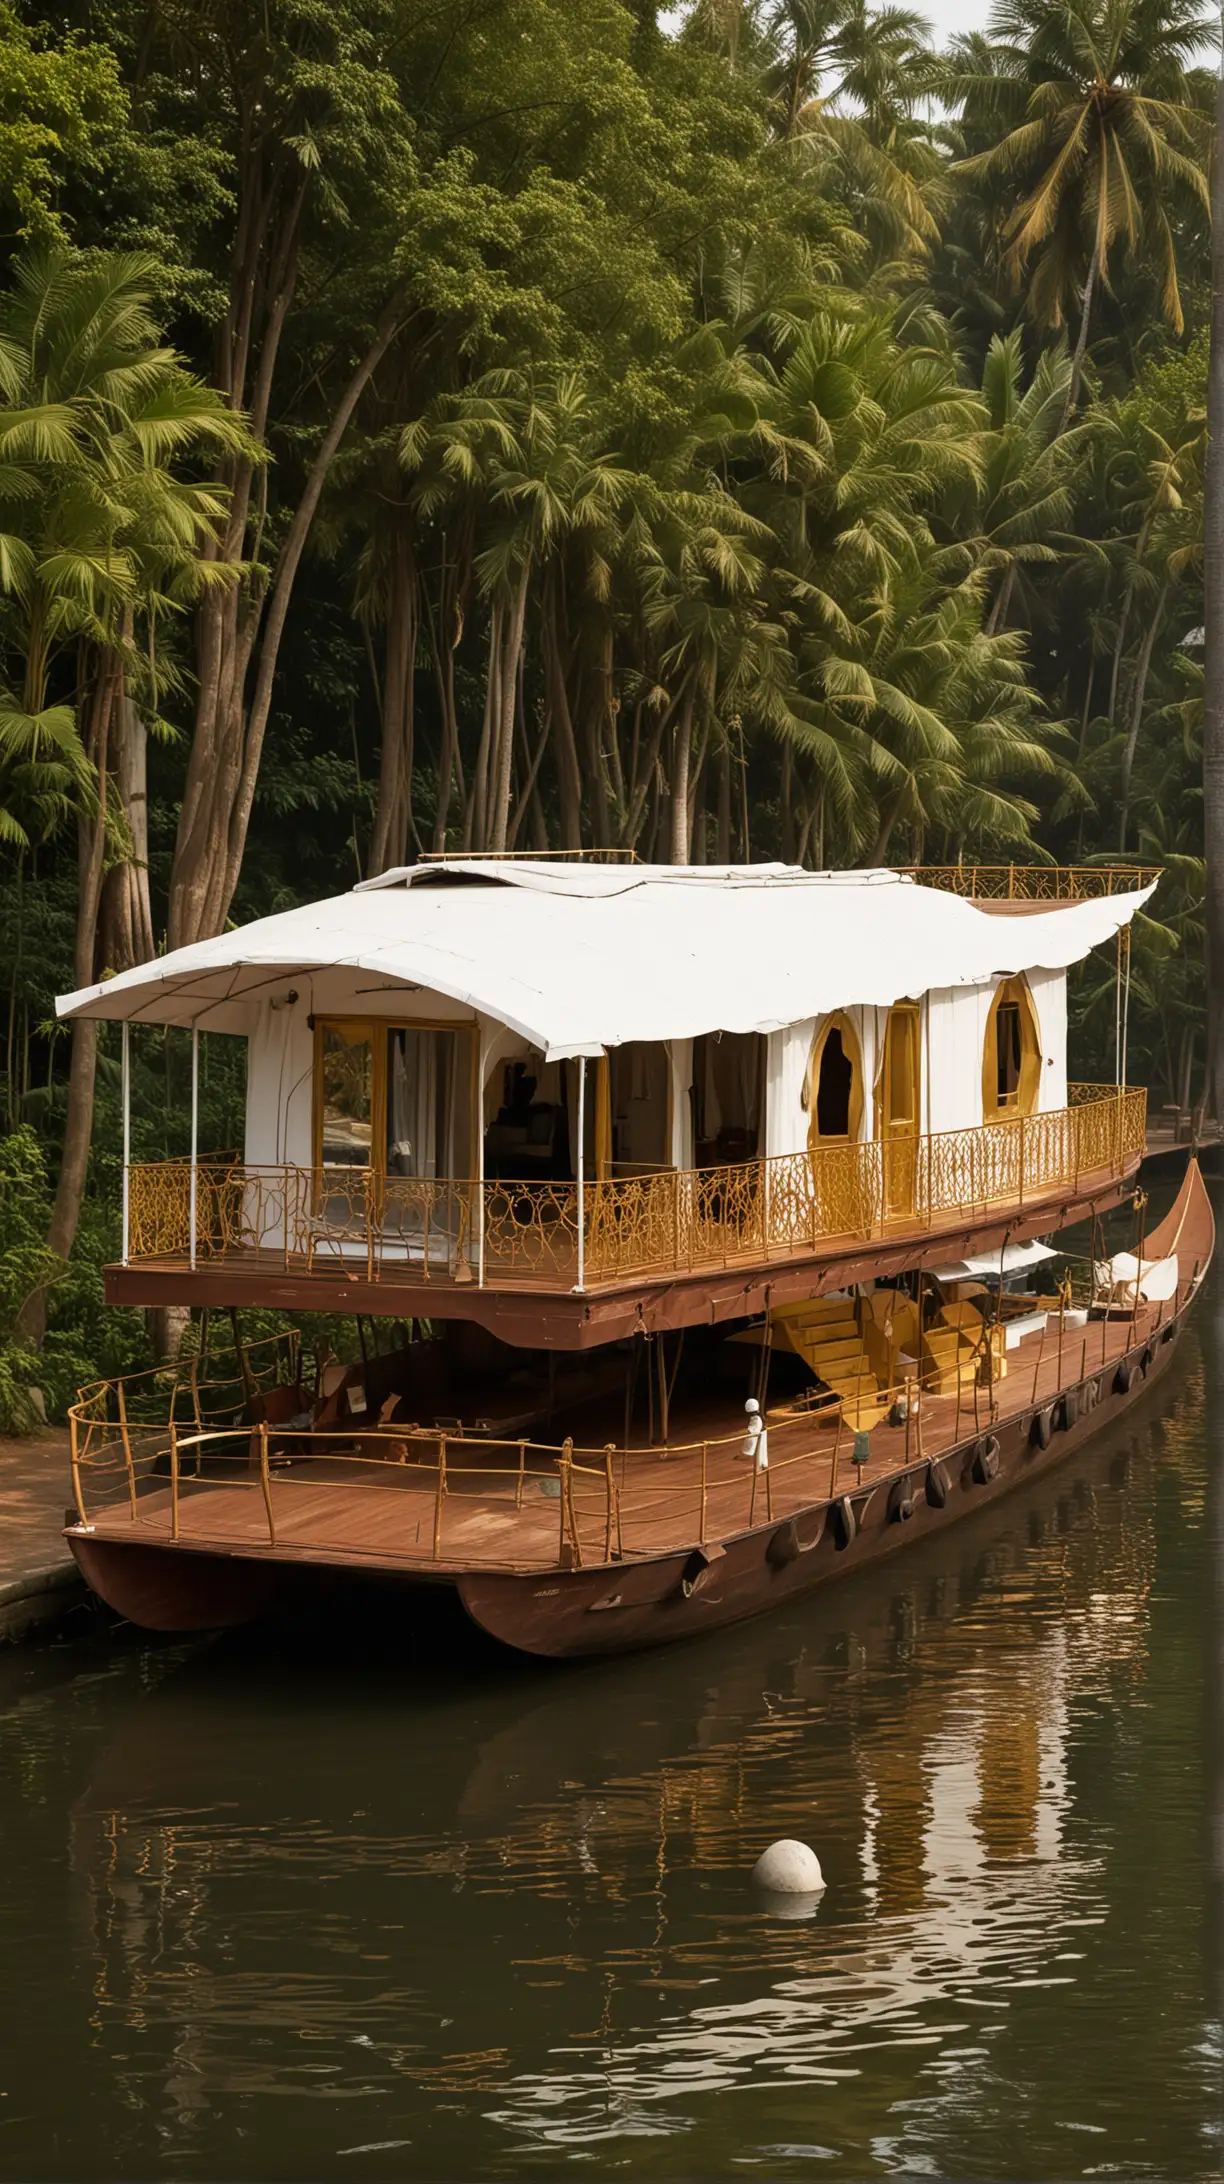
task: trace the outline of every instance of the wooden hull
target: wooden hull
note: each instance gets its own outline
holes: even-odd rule
[[[1178,1252],[1193,1271],[1181,1309],[1139,1330],[1134,1341],[1032,1405],[1008,1411],[949,1446],[788,1514],[700,1546],[689,1542],[586,1567],[491,1568],[420,1566],[399,1573],[382,1565],[380,1583],[405,1599],[456,1593],[471,1620],[500,1643],[530,1654],[558,1658],[620,1653],[686,1638],[748,1618],[852,1572],[994,1503],[1012,1489],[1038,1478],[1128,1412],[1166,1372],[1213,1251],[1215,1223],[1196,1164],[1192,1163],[1174,1208],[1147,1241],[1147,1262]],[[228,1552],[92,1535],[74,1525],[66,1533],[86,1581],[122,1616],[146,1628],[167,1631],[219,1628],[311,1607],[362,1559],[371,1570],[374,1557],[297,1551],[292,1560],[270,1560],[267,1548],[235,1547]]]
[[[687,1638],[756,1615],[819,1585],[843,1577],[975,1513],[1051,1469],[1134,1406],[1169,1367],[1185,1314],[1167,1323],[1153,1344],[1137,1344],[1122,1361],[1069,1386],[1054,1410],[1048,1447],[1041,1447],[1036,1421],[1048,1412],[1023,1412],[888,1481],[862,1488],[714,1545],[616,1565],[566,1571],[381,1574],[383,1585],[418,1597],[426,1590],[455,1589],[473,1622],[502,1643],[530,1654],[558,1658],[625,1652]],[[338,1581],[335,1568],[92,1538],[73,1528],[67,1535],[83,1578],[117,1614],[145,1629],[180,1632],[227,1628],[266,1617],[301,1612]]]
[[[996,1502],[1012,1488],[1028,1483],[1064,1460],[1135,1405],[1168,1369],[1185,1315],[1163,1328],[1146,1368],[1142,1344],[1124,1362],[1069,1386],[1057,1410],[1049,1445],[1043,1450],[1034,1436],[1034,1413],[1022,1413],[944,1454],[934,1466],[916,1465],[898,1480],[849,1492],[835,1504],[822,1503],[780,1524],[761,1527],[724,1542],[722,1554],[702,1565],[701,1550],[609,1568],[531,1575],[476,1573],[458,1579],[459,1594],[472,1619],[503,1643],[528,1653],[559,1658],[624,1652],[689,1637],[755,1616],[816,1587],[857,1571]],[[928,1497],[928,1474],[942,1471],[947,1491],[942,1507]],[[983,1479],[979,1455],[997,1457],[997,1472]],[[1118,1384],[1127,1363],[1134,1369],[1133,1385],[1124,1393]],[[847,1502],[855,1514],[853,1537],[841,1514]],[[1060,1424],[1068,1398],[1076,1413],[1074,1424]],[[902,1501],[909,1501],[909,1517],[900,1515]]]

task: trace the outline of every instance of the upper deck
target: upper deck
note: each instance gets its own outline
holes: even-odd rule
[[[65,1000],[61,1011],[122,1023],[125,1089],[131,1026],[179,1023],[192,1031],[195,1085],[202,1033],[240,1035],[248,1049],[245,1140],[241,1157],[198,1157],[194,1094],[190,1160],[125,1168],[124,1263],[107,1277],[113,1302],[237,1303],[477,1318],[520,1343],[581,1346],[645,1328],[744,1315],[774,1301],[1037,1233],[1116,1200],[1143,1153],[1144,1095],[1126,1090],[1125,1039],[1119,1036],[1116,1086],[1067,1086],[1067,969],[1114,940],[1123,981],[1128,928],[1155,876],[1131,867],[959,866],[916,874],[887,870],[812,873],[794,866],[644,867],[576,860],[460,858],[387,872],[351,891],[175,952]]]
[[[1146,1094],[1141,1090],[1079,1084],[1065,1108],[958,1131],[828,1146],[780,1157],[567,1182],[504,1178],[475,1182],[390,1176],[342,1167],[253,1166],[236,1160],[139,1164],[130,1169],[128,1258],[107,1272],[107,1298],[114,1303],[253,1303],[409,1317],[441,1314],[478,1319],[516,1340],[582,1346],[632,1331],[730,1317],[875,1273],[944,1260],[1032,1235],[1118,1201],[1144,1155]]]

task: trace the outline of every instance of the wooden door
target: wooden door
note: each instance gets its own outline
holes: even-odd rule
[[[888,1015],[880,1083],[879,1132],[883,1150],[885,1212],[889,1217],[903,1217],[914,1212],[916,1203],[921,1107],[921,1014],[919,1004],[907,1001],[896,1004]]]

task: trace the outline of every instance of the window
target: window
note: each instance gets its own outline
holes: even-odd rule
[[[809,1146],[857,1141],[861,1133],[863,1100],[861,1053],[853,1024],[840,1012],[827,1019],[817,1033],[813,1045],[803,1103],[809,1110]]]
[[[757,1158],[763,1133],[765,1041],[759,1034],[715,1033],[696,1037],[693,1044],[692,1107],[696,1167],[730,1165]]]
[[[370,1167],[373,1151],[374,1086],[374,1034],[370,1026],[330,1023],[319,1026],[317,1069],[318,1100],[321,1111],[319,1142],[321,1163],[332,1166]]]
[[[469,1027],[402,1025],[334,1019],[316,1021],[315,1108],[316,1163],[325,1168],[360,1168],[391,1177],[469,1179],[473,1172],[475,1036]]]
[[[1002,982],[997,990],[988,1019],[983,1056],[983,1114],[987,1122],[1034,1113],[1039,1095],[1041,1063],[1041,1044],[1034,1006],[1026,979],[1019,977]]]

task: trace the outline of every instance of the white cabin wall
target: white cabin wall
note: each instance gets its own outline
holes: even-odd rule
[[[809,1118],[801,1103],[816,1025],[815,1019],[807,1019],[768,1035],[766,1049],[766,1105],[764,1150],[767,1157],[776,1157],[806,1150]]]
[[[1027,975],[1039,1026],[1043,1058],[1038,1105],[1038,1112],[1049,1112],[1067,1106],[1067,973],[1061,970],[1032,970]]]
[[[304,981],[296,1003],[265,1001],[259,1005],[254,1026],[248,1040],[245,1159],[247,1166],[272,1166],[287,1163],[309,1168],[313,1159],[313,1070],[314,1038],[309,1022],[310,1006]]]
[[[994,991],[994,984],[933,990],[926,998],[929,1022],[923,1028],[924,1130],[934,1135],[982,1125],[982,1075],[985,1032]]]

